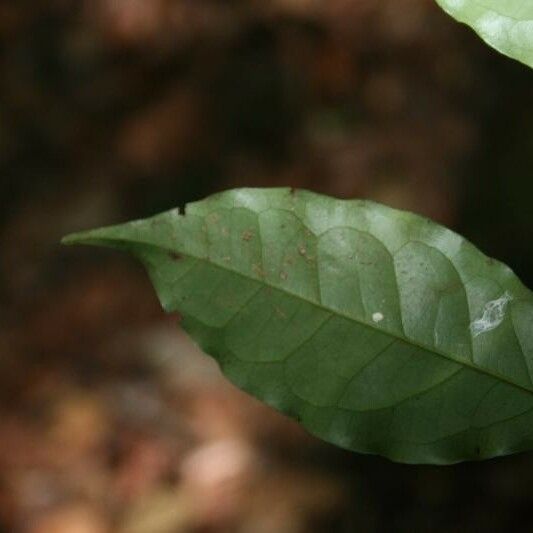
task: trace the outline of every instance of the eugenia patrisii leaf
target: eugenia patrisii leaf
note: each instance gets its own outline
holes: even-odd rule
[[[462,237],[424,218],[367,201],[335,199],[308,192],[285,189],[240,189],[222,193],[187,206],[185,215],[173,210],[148,219],[68,236],[64,242],[103,245],[127,250],[137,256],[146,266],[165,311],[181,313],[183,328],[219,363],[226,376],[239,387],[302,423],[310,432],[343,448],[382,455],[400,462],[443,464],[497,456],[533,448],[533,295],[506,266],[487,257]]]
[[[454,18],[472,27],[485,42],[500,52],[533,67],[533,2],[529,0],[436,0],[439,5]]]

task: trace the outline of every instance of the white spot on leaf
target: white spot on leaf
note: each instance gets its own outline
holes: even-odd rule
[[[384,319],[384,315],[380,312],[375,312],[372,316],[372,320],[376,323],[378,323],[382,321]]]
[[[508,303],[513,299],[512,295],[507,291],[499,298],[488,302],[484,307],[482,316],[470,324],[470,330],[474,338],[481,334],[496,329],[503,321]]]

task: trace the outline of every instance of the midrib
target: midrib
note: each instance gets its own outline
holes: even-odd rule
[[[448,360],[505,383],[520,390],[533,394],[533,390],[518,383],[512,381],[505,376],[488,369],[475,365],[469,361],[457,358],[434,347],[428,346],[414,340],[383,329],[378,328],[375,324],[359,319],[335,309],[328,307],[321,302],[317,302],[279,286],[246,274],[238,270],[231,268],[226,264],[190,254],[180,252],[184,256],[215,266],[227,272],[234,274],[251,281],[262,284],[266,287],[276,290],[293,298],[299,299],[316,308],[334,315],[356,323],[380,333],[404,342]],[[159,247],[166,252],[171,252],[171,250]],[[400,318],[402,318],[401,302],[400,304]]]
[[[434,347],[425,345],[412,339],[378,328],[375,324],[359,319],[335,309],[325,306],[322,302],[317,302],[279,286],[246,274],[238,270],[230,268],[228,264],[220,263],[207,258],[198,256],[178,250],[180,255],[215,266],[225,271],[243,278],[263,285],[293,298],[299,299],[316,308],[342,318],[409,344],[445,359],[502,382],[522,391],[533,394],[533,389],[512,381],[505,376],[483,367],[477,366],[469,361],[457,358]],[[139,239],[127,239],[123,237],[113,237],[105,234],[117,228],[112,226],[105,228],[71,235],[65,242],[109,246],[114,248],[114,244],[122,243],[128,245],[135,244],[158,249],[167,254],[176,252],[176,250]],[[400,317],[402,317],[401,302],[400,303]]]

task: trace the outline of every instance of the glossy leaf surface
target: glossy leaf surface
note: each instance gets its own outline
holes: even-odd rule
[[[443,9],[456,19],[470,26],[491,46],[502,53],[533,67],[533,3],[529,0],[437,0]]]
[[[495,456],[533,448],[533,295],[506,266],[487,257],[460,236],[424,218],[367,201],[339,200],[308,192],[285,189],[241,189],[222,193],[187,206],[185,216],[174,210],[152,218],[69,236],[65,242],[107,245],[133,252],[146,266],[164,309],[182,314],[184,329],[215,359],[232,382],[268,404],[300,421],[311,433],[345,448],[411,463],[447,463]]]

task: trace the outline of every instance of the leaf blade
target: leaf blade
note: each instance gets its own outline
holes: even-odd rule
[[[145,263],[165,309],[182,313],[184,327],[206,352],[214,356],[232,382],[278,409],[301,420],[310,432],[344,447],[370,453],[378,453],[399,461],[448,463],[529,448],[529,440],[515,436],[526,424],[510,431],[514,417],[533,420],[533,384],[530,377],[531,337],[528,327],[533,307],[531,294],[506,266],[490,260],[460,236],[421,217],[364,201],[342,201],[290,189],[240,190],[225,193],[188,206],[186,216],[173,211],[147,220],[77,235],[71,242],[103,242],[129,249]],[[506,292],[512,296],[498,324],[477,337],[471,336],[471,323],[484,318],[489,305]],[[507,399],[504,420],[499,419],[501,394]],[[502,431],[491,434],[493,425]]]
[[[513,58],[533,68],[533,4],[520,0],[436,0],[439,5],[450,15],[459,21],[471,27],[486,43],[506,56]]]

